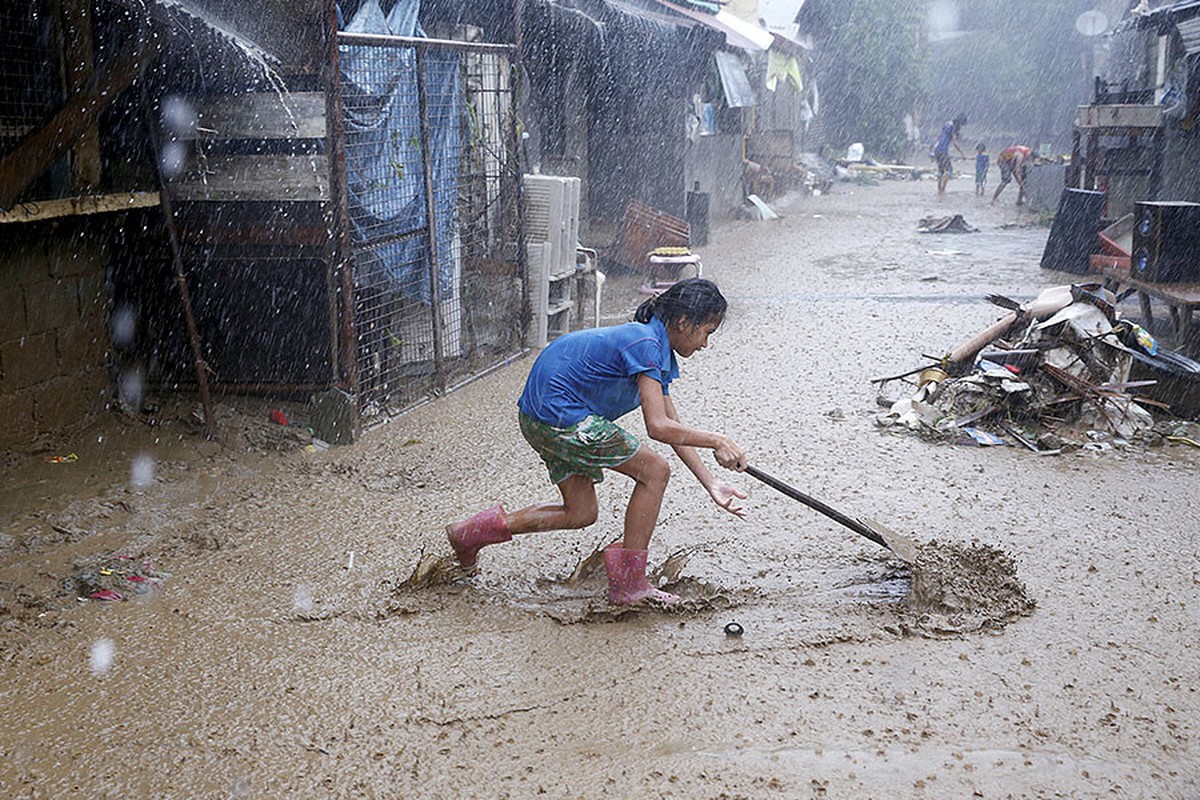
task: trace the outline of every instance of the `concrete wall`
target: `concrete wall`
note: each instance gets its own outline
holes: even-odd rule
[[[1185,200],[1200,203],[1200,137],[1193,135],[1176,135],[1167,137],[1164,149],[1161,200]]]
[[[77,428],[105,409],[110,384],[108,368],[109,338],[106,281],[107,237],[101,217],[49,223],[5,224],[0,231],[0,406],[4,411],[0,432],[0,448],[23,449],[43,436]]]
[[[710,194],[709,205],[711,222],[732,218],[743,202],[741,177],[742,171],[741,155],[742,147],[740,134],[716,134],[699,137],[697,141],[686,145],[685,158],[684,192],[692,191],[695,183],[699,182],[699,191]]]
[[[1066,183],[1066,165],[1035,165],[1030,168],[1027,178],[1027,200],[1029,209],[1036,212],[1056,212]],[[999,184],[999,175],[998,168],[994,166],[989,172],[987,191],[989,198]],[[1014,182],[1005,188],[999,202],[1015,202],[1017,188]]]

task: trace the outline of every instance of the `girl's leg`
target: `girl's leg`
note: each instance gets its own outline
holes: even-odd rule
[[[649,598],[667,604],[678,603],[681,598],[677,595],[656,589],[648,580],[646,573],[649,540],[656,524],[662,500],[670,474],[669,464],[663,457],[645,448],[640,448],[634,457],[614,469],[635,479],[635,486],[626,511],[623,542],[608,546],[604,552],[606,572],[608,579],[608,600],[615,604],[632,604]]]
[[[563,497],[563,504],[537,504],[508,514],[500,504],[446,527],[446,533],[460,563],[469,569],[475,566],[479,550],[488,545],[510,541],[514,534],[585,527],[595,521],[599,510],[592,480],[584,476],[570,476],[558,485]]]
[[[624,527],[624,547],[631,550],[646,550],[658,518],[661,504],[670,475],[670,466],[664,457],[642,446],[633,457],[614,469],[633,478],[635,485],[626,511]]]
[[[535,504],[507,514],[506,518],[512,534],[532,533],[556,530],[568,530],[584,528],[596,521],[598,514],[598,504],[593,481],[584,475],[571,475],[557,485],[562,497],[562,504]]]

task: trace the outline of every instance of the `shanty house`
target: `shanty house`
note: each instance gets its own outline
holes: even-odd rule
[[[1067,179],[1070,186],[1108,191],[1108,217],[1118,217],[1133,210],[1133,203],[1143,200],[1200,200],[1200,74],[1200,0],[1185,0],[1151,7],[1147,2],[1133,7],[1109,35],[1107,63],[1095,81],[1094,95],[1088,105],[1080,106],[1075,120],[1073,167]]]
[[[0,54],[0,230],[4,284],[0,299],[0,399],[11,412],[2,441],[22,447],[113,407],[136,415],[146,394],[157,389],[199,389],[207,410],[207,389],[305,396],[332,391],[364,415],[399,408],[465,380],[523,349],[524,290],[519,241],[517,132],[512,106],[511,46],[439,41],[420,35],[416,2],[360,3],[211,0],[18,0],[0,9],[7,45]]]
[[[660,0],[527,0],[510,4],[435,0],[16,0],[0,9],[8,44],[0,56],[0,265],[0,401],[14,411],[0,441],[21,447],[110,409],[136,414],[154,390],[198,390],[207,414],[211,391],[331,398],[367,420],[440,393],[523,351],[537,314],[522,217],[522,172],[568,175],[581,180],[579,241],[602,250],[611,241],[633,200],[666,216],[689,216],[688,195],[704,195],[711,215],[723,217],[744,201],[743,177],[775,37],[709,4]],[[782,86],[798,89],[800,69],[784,60]],[[790,112],[776,102],[763,119],[778,127]]]

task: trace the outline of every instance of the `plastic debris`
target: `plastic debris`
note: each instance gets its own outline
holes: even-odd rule
[[[771,220],[778,219],[779,215],[764,201],[757,194],[751,194],[746,197],[756,208],[762,220]]]
[[[919,220],[917,230],[921,233],[969,233],[978,232],[979,229],[974,227],[967,223],[961,213],[956,215],[937,218],[933,217],[926,217]]]
[[[157,570],[151,561],[140,562],[127,555],[110,555],[90,558],[79,564],[79,570],[72,582],[80,599],[105,600],[123,600],[132,594],[140,595],[155,591],[170,574]]]
[[[981,446],[1000,446],[1006,444],[999,436],[971,427],[966,427],[962,429],[973,440]]]

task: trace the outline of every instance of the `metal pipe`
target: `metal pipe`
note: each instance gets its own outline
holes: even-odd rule
[[[179,239],[174,221],[173,208],[168,185],[162,171],[162,156],[158,132],[152,119],[147,117],[145,122],[155,162],[156,174],[160,190],[160,204],[163,214],[172,256],[172,262],[197,376],[197,383],[204,413],[205,436],[212,438],[217,435],[216,424],[207,379],[207,368],[190,298]],[[147,106],[145,89],[143,86],[142,97],[143,105]]]
[[[486,43],[415,37],[357,33],[338,31],[337,36],[338,44],[355,45],[366,45],[400,47],[414,47],[419,52],[429,48],[467,50],[479,52],[508,53],[516,49],[510,44]]]
[[[307,394],[332,388],[337,388],[349,392],[349,388],[344,381],[294,384],[288,384],[257,382],[228,382],[214,381],[213,387],[221,393],[270,395],[281,394]],[[173,381],[169,383],[159,383],[155,385],[159,388],[168,388],[189,387],[193,385],[183,381]]]

